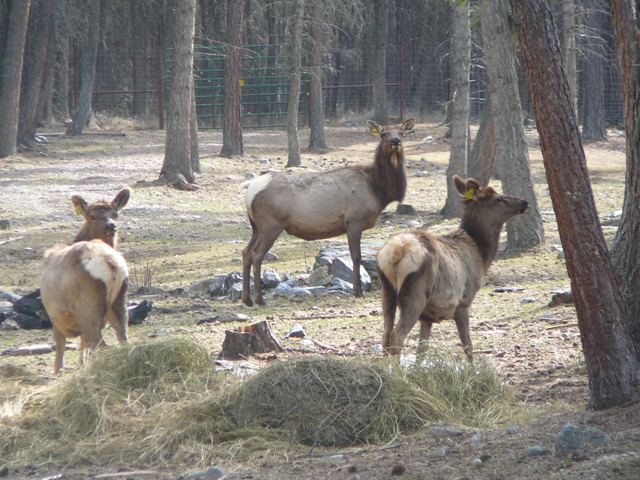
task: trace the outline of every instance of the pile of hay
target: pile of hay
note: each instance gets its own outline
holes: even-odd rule
[[[216,372],[214,361],[202,345],[188,338],[168,338],[147,343],[126,345],[102,350],[93,355],[88,365],[75,374],[57,381],[26,403],[20,418],[0,426],[0,464],[17,467],[34,463],[75,466],[83,464],[157,468],[204,467],[229,458],[249,458],[256,452],[281,448],[283,452],[293,446],[338,447],[360,444],[386,443],[401,433],[412,432],[430,423],[443,421],[466,426],[488,426],[499,420],[500,412],[512,410],[512,397],[499,381],[493,369],[481,362],[471,366],[466,359],[426,356],[408,368],[391,359],[372,360],[323,357],[273,362],[253,376],[242,378]]]

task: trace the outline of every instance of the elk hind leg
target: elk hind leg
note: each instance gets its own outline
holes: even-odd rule
[[[252,229],[252,235],[250,240],[246,247],[244,248],[242,253],[243,263],[243,279],[242,302],[249,307],[253,305],[250,292],[250,281],[251,269],[253,261],[253,257],[252,252],[259,237],[259,233],[255,222],[250,218],[250,222]]]
[[[261,284],[261,266],[265,256],[283,230],[278,224],[277,227],[265,232],[264,229],[260,234],[251,252],[251,261],[253,265],[254,285],[254,299],[256,304],[261,305],[266,305],[262,295]],[[245,282],[244,277],[242,282]]]
[[[423,353],[426,351],[433,323],[430,319],[427,319],[423,317],[420,317],[420,342],[418,348],[418,353]]]
[[[64,365],[64,356],[66,344],[66,338],[62,332],[61,332],[54,323],[53,328],[54,345],[55,343],[56,353],[54,363],[54,374],[58,374]]]
[[[405,339],[418,320],[426,305],[426,296],[412,285],[406,281],[398,295],[399,299],[398,304],[400,311],[400,318],[397,324],[393,330],[390,337],[390,350],[392,354],[399,355],[402,348],[403,348]]]
[[[392,353],[389,348],[391,344],[391,334],[394,327],[397,305],[397,295],[394,288],[383,273],[379,270],[379,275],[381,282],[381,298],[384,323],[384,328],[382,344],[385,351]]]
[[[126,305],[128,281],[126,279],[121,286],[120,290],[115,300],[108,313],[108,320],[114,331],[117,339],[120,343],[127,342],[128,312]]]

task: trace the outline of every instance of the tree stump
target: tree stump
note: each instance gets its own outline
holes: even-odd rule
[[[245,359],[254,354],[263,353],[274,351],[280,352],[285,351],[273,336],[268,321],[262,321],[249,326],[241,326],[235,331],[231,331],[227,330],[225,338],[219,358],[230,360],[234,360]]]

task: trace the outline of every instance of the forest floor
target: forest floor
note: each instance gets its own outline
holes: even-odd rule
[[[222,132],[200,132],[201,171],[197,191],[183,192],[155,183],[164,157],[164,131],[136,131],[127,121],[107,126],[127,132],[125,136],[106,135],[106,128],[80,137],[49,136],[39,150],[0,160],[0,220],[9,220],[10,228],[0,231],[0,291],[27,294],[38,287],[44,250],[56,244],[69,242],[81,224],[68,198],[78,192],[89,201],[111,199],[122,186],[133,188],[131,199],[119,217],[120,249],[128,260],[132,276],[131,301],[151,300],[155,308],[142,325],[129,328],[131,341],[183,332],[197,339],[217,356],[229,324],[197,324],[198,320],[229,312],[244,313],[254,322],[267,319],[282,345],[326,355],[328,351],[284,336],[296,325],[302,325],[308,337],[330,348],[334,355],[377,358],[382,335],[381,297],[377,288],[358,301],[350,297],[268,298],[268,306],[247,308],[239,302],[185,294],[195,281],[241,270],[241,251],[251,236],[240,185],[250,174],[269,168],[283,168],[287,160],[287,139],[283,130],[245,130],[243,158],[220,158]],[[527,414],[457,438],[431,438],[424,432],[400,436],[389,449],[381,445],[335,451],[321,457],[292,458],[280,451],[264,452],[250,461],[230,458],[219,465],[230,479],[383,479],[399,476],[409,479],[476,479],[541,478],[574,479],[638,479],[640,460],[626,453],[640,451],[640,405],[600,412],[588,410],[589,391],[575,310],[571,305],[548,306],[555,292],[571,288],[563,260],[558,258],[560,242],[535,129],[527,130],[533,178],[545,229],[545,242],[534,250],[499,255],[471,309],[471,334],[477,354],[491,363]],[[416,209],[414,216],[397,215],[395,203],[384,212],[377,226],[363,234],[363,243],[381,242],[413,221],[438,234],[456,228],[458,222],[438,216],[446,194],[445,175],[450,147],[441,125],[418,122],[413,135],[405,140],[409,180],[405,202]],[[585,145],[593,191],[606,239],[611,242],[617,228],[609,222],[612,213],[621,209],[625,175],[625,139],[619,131],[610,130],[608,142]],[[329,149],[322,154],[302,151],[303,166],[317,170],[370,162],[377,142],[361,118],[355,126],[333,125],[325,129]],[[524,449],[538,445],[553,449],[556,434],[567,422],[598,427],[613,438],[614,444],[567,460],[550,455],[524,459]],[[347,244],[344,237],[308,243],[283,234],[272,248],[280,260],[265,265],[282,275],[308,274],[321,247]],[[58,471],[50,464],[0,470],[0,476],[38,479],[61,473],[61,479],[77,479],[117,471],[116,466],[69,466]],[[20,357],[0,356],[0,367],[9,365],[24,368],[41,378],[44,385],[55,386],[52,354]],[[50,330],[0,330],[0,351],[21,346],[53,343]],[[32,388],[0,375],[0,422],[8,418],[12,406]],[[461,350],[453,321],[434,326],[430,344],[436,348]],[[77,352],[66,353],[67,376],[78,368]],[[145,284],[163,288],[153,295],[137,294],[135,287]],[[416,350],[416,330],[407,342],[406,354]],[[157,474],[159,478],[178,478],[185,470]],[[308,130],[302,130],[301,145],[308,143]],[[113,345],[114,335],[107,329],[104,337]],[[471,463],[477,458],[484,459],[480,468]],[[470,441],[477,432],[482,441]]]

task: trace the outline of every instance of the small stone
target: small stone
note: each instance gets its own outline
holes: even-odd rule
[[[273,270],[268,268],[263,271],[262,278],[263,285],[265,289],[272,289],[277,287],[281,282],[281,278],[278,273]]]
[[[471,445],[475,446],[479,444],[482,440],[482,436],[479,434],[475,434],[475,435],[471,437],[470,441]]]
[[[302,326],[298,324],[293,327],[286,336],[286,338],[302,338],[306,337],[306,334]]]
[[[550,449],[543,446],[534,446],[526,449],[524,453],[524,457],[531,457],[542,456],[546,455],[551,454],[551,450]]]
[[[474,459],[471,463],[471,465],[477,468],[479,468],[483,466],[483,462],[482,460],[478,458],[479,459]]]
[[[273,252],[269,251],[265,254],[263,261],[266,262],[278,261],[279,259],[278,255]]]
[[[197,472],[190,474],[186,477],[189,480],[218,480],[224,476],[224,471],[217,467],[210,467],[206,470],[201,472]]]
[[[400,215],[415,215],[416,213],[415,209],[412,205],[404,204],[398,204],[396,209],[396,213]]]

